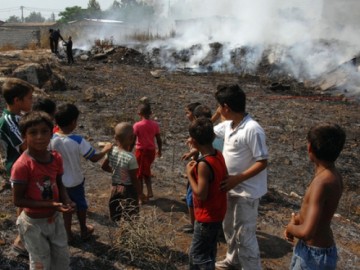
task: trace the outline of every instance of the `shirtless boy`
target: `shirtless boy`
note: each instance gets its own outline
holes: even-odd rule
[[[299,214],[293,214],[290,221],[284,233],[287,240],[293,242],[295,237],[299,239],[295,246],[290,269],[336,269],[337,255],[337,251],[332,231],[330,226],[332,218],[336,210],[343,191],[343,185],[342,178],[335,166],[335,162],[343,148],[346,136],[345,132],[337,124],[326,124],[312,127],[307,136],[307,148],[309,157],[315,166],[315,174],[306,191]]]

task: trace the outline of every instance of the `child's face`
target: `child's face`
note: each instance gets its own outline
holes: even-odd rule
[[[24,137],[24,141],[26,142],[29,149],[29,150],[42,151],[46,151],[49,144],[52,136],[52,132],[49,127],[44,123],[39,123],[39,124],[32,126],[27,129]]]
[[[28,94],[21,99],[16,99],[15,101],[19,109],[24,112],[30,112],[32,108],[33,99],[33,95],[31,90]]]
[[[195,118],[193,114],[190,110],[186,109],[185,113],[187,118],[191,123]]]

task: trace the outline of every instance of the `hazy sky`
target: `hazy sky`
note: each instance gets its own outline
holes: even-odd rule
[[[17,16],[21,19],[21,12],[20,7],[23,5],[24,17],[26,17],[32,12],[40,12],[44,18],[49,18],[53,12],[58,19],[58,13],[66,9],[66,7],[79,6],[83,8],[87,8],[89,0],[56,0],[58,1],[50,0],[0,0],[0,20],[4,21],[13,15]],[[113,0],[97,0],[102,10],[109,8],[113,2]]]

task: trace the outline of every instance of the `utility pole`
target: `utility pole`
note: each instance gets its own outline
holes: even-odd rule
[[[24,19],[23,12],[24,6],[20,6],[21,12],[21,19],[22,23],[24,23]]]

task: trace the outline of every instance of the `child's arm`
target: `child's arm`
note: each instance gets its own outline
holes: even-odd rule
[[[188,152],[186,153],[182,156],[181,160],[187,160],[193,157],[194,160],[196,160],[198,156],[199,152],[197,149],[193,148]]]
[[[256,162],[246,170],[239,174],[235,175],[228,176],[221,184],[221,190],[225,191],[229,191],[230,190],[239,184],[258,174],[267,167],[267,161],[266,159],[264,160],[260,160]]]
[[[196,161],[190,161],[187,165],[187,173],[190,185],[196,197],[202,201],[206,200],[208,196],[208,193],[209,183],[211,176],[211,172],[208,166],[205,162],[201,162],[197,163]],[[198,177],[197,182],[195,181],[194,170],[194,169],[197,164],[198,168]]]
[[[102,150],[100,152],[96,153],[90,158],[89,159],[90,161],[95,162],[96,162],[102,159],[111,149],[113,145],[112,143],[106,143]]]
[[[64,203],[63,204],[63,206],[58,209],[57,210],[61,212],[70,212],[74,210],[76,206],[77,205],[73,202],[71,200],[69,197],[65,187],[62,182],[62,176],[60,175],[58,175],[56,179],[57,184],[59,192],[60,202]]]
[[[107,158],[105,158],[101,166],[101,169],[107,172],[113,173],[111,172],[113,172],[112,168],[109,163],[109,159]]]
[[[157,156],[160,157],[162,156],[162,140],[160,134],[157,134],[155,138],[156,138],[157,146],[158,147]]]
[[[306,211],[300,211],[300,215],[305,215],[300,217],[300,219],[295,218],[287,225],[286,232],[287,233],[297,238],[305,240],[305,241],[313,238],[317,230],[324,207],[325,198],[326,190],[326,186],[322,182],[318,181],[319,182],[313,182],[311,188],[311,193],[309,196],[307,203]],[[300,220],[303,222],[295,222]]]
[[[25,194],[27,189],[27,184],[13,183],[12,195],[14,205],[20,208],[54,208],[54,210],[56,210],[60,211],[63,205],[61,202],[51,201],[38,201],[26,198]]]

